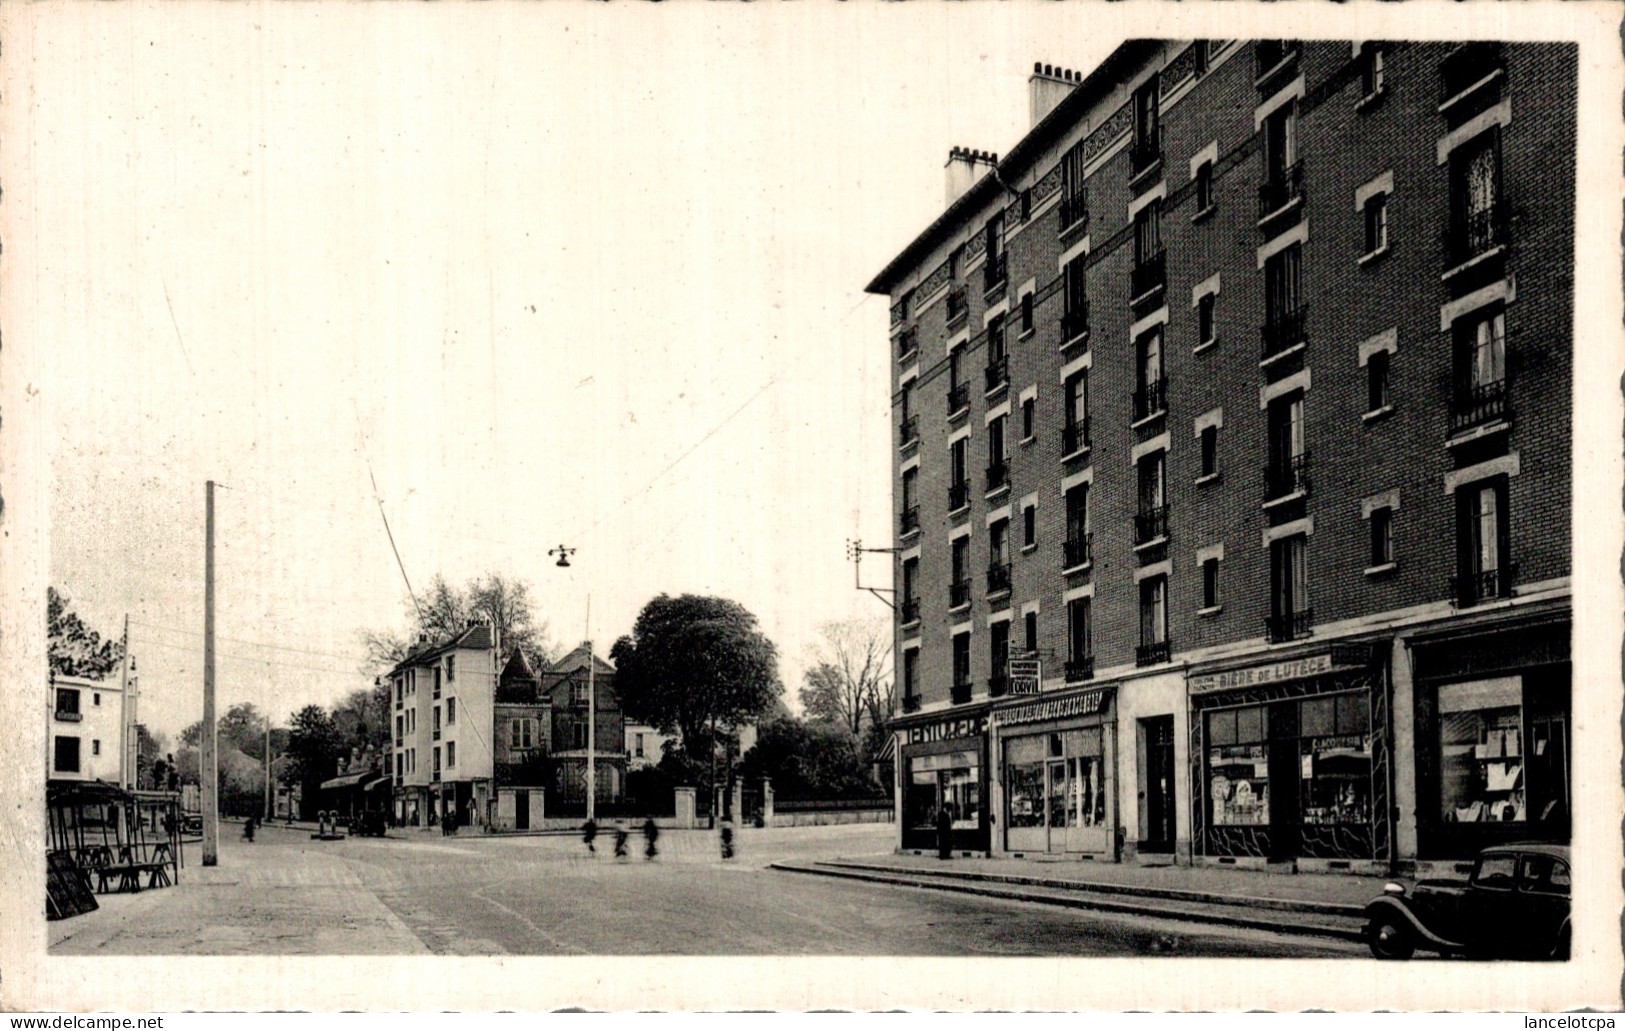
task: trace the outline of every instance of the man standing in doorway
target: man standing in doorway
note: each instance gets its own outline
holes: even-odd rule
[[[939,809],[936,821],[936,826],[938,841],[939,859],[947,860],[952,858],[952,839],[953,817],[948,804],[944,803]]]

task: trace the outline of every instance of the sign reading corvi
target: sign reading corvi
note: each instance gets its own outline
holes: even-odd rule
[[[1028,659],[1010,658],[1008,662],[1009,688],[1011,694],[1039,694],[1042,679],[1042,661],[1036,658]]]
[[[907,743],[916,744],[962,738],[978,737],[986,730],[986,716],[975,717],[967,717],[910,727],[906,729]]]
[[[1205,675],[1192,676],[1189,680],[1189,691],[1195,693],[1249,687],[1309,677],[1361,664],[1359,654],[1324,653],[1287,661]]]

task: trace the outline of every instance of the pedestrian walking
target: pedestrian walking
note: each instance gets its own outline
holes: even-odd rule
[[[948,805],[944,804],[939,809],[936,821],[936,828],[938,839],[939,860],[948,860],[952,858],[952,839],[953,817]]]
[[[582,839],[589,852],[595,854],[596,851],[594,842],[598,832],[598,828],[596,822],[590,818],[582,825]]]
[[[254,841],[257,822],[254,816],[250,815],[245,823],[243,835],[246,841],[250,842]]]
[[[628,854],[627,844],[629,835],[624,825],[618,823],[615,828],[614,839],[614,857],[618,860],[623,860],[627,858]]]
[[[646,841],[645,856],[647,861],[653,861],[658,853],[656,842],[659,835],[659,831],[652,816],[647,818],[643,826],[642,831]]]
[[[721,856],[723,860],[728,860],[734,857],[735,852],[733,827],[731,821],[725,818],[720,825],[720,844]]]

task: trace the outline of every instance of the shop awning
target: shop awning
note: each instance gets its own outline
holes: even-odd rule
[[[341,775],[322,782],[318,787],[322,790],[326,790],[351,787],[356,786],[373,775],[370,771]]]
[[[374,778],[364,783],[362,790],[368,792],[389,786],[390,782],[390,777],[386,775],[379,775]]]

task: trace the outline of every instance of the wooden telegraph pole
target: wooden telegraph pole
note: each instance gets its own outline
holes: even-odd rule
[[[206,867],[218,865],[217,724],[215,713],[214,540],[214,481],[210,480],[206,485],[205,610],[204,619],[204,700],[199,767],[201,815],[203,825],[202,864]]]

